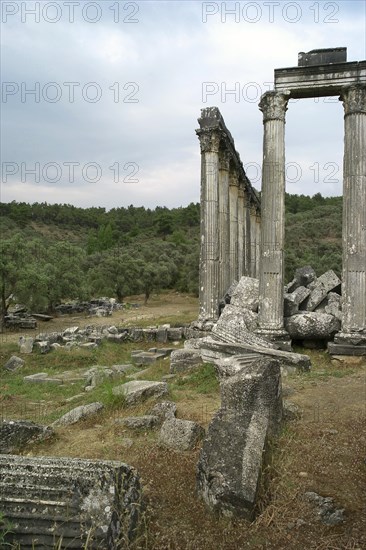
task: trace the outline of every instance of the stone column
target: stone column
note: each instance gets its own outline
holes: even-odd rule
[[[219,218],[218,214],[219,194],[218,184],[219,178],[219,152],[220,136],[219,132],[212,130],[208,130],[198,132],[201,150],[201,236],[200,265],[199,298],[200,306],[199,321],[214,321],[218,319],[219,288]]]
[[[285,208],[284,204],[285,192],[285,116],[288,100],[288,94],[272,91],[264,94],[258,106],[263,113],[264,133],[263,150],[262,189],[261,255],[260,262],[259,307],[259,333],[264,337],[279,344],[282,349],[290,349],[290,339],[284,328],[283,307],[284,263],[284,220]]]
[[[240,185],[238,191],[238,281],[244,273],[243,268],[244,270],[244,215],[245,211],[244,200],[244,190],[242,185]]]
[[[252,241],[253,239],[251,231],[251,220],[250,215],[251,203],[248,192],[246,192],[245,197],[245,234],[246,238],[245,243],[245,267],[244,274],[247,276],[251,276],[251,266],[253,250],[252,245]]]
[[[256,208],[256,220],[255,218],[256,224],[256,230],[255,232],[256,236],[255,240],[256,244],[255,265],[255,271],[254,276],[255,278],[259,278],[260,266],[260,255],[261,245],[260,247],[261,239],[261,217],[260,210]]]
[[[343,191],[343,256],[342,297],[343,311],[341,332],[334,339],[336,344],[354,345],[358,350],[361,346],[366,348],[366,85],[355,85],[346,88],[342,91],[340,99],[343,103],[344,109],[344,127],[345,131],[344,140]],[[342,349],[336,352],[342,353]]]
[[[219,235],[219,297],[221,300],[230,285],[230,279],[229,252],[230,248],[229,233],[229,177],[230,155],[228,151],[224,149],[219,156],[219,227],[218,231]]]
[[[229,237],[230,245],[230,254],[229,258],[230,270],[230,284],[232,284],[234,280],[238,280],[238,189],[239,187],[238,174],[235,168],[233,168],[229,176],[229,215],[230,239]]]
[[[251,252],[250,273],[250,277],[255,277],[255,269],[257,258],[257,246],[256,223],[256,210],[254,205],[252,202],[250,209],[251,242]]]

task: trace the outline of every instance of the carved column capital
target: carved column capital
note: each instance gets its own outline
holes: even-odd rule
[[[201,130],[197,132],[200,142],[201,153],[213,152],[218,153],[219,151],[220,141],[221,137],[218,131],[212,130]]]
[[[232,186],[239,187],[239,175],[236,169],[235,168],[231,170],[229,176],[229,186]]]
[[[289,92],[282,93],[284,92],[269,91],[262,95],[261,99],[259,103],[259,108],[263,113],[263,121],[264,123],[270,120],[279,120],[285,122],[285,114],[287,110],[287,106],[289,99]]]
[[[219,169],[222,170],[229,171],[230,167],[230,163],[232,156],[230,152],[226,149],[220,152],[219,157]]]
[[[353,114],[361,113],[366,114],[366,85],[357,85],[346,87],[342,89],[339,100],[343,102],[344,110],[346,116]]]
[[[244,189],[240,181],[239,184],[238,197],[244,200]]]

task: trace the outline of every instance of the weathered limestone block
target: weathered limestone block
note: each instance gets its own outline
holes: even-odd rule
[[[0,477],[2,481],[0,496],[0,510],[11,525],[11,533],[5,534],[5,542],[25,550],[36,548],[49,549],[59,548],[78,549],[82,548],[119,550],[128,547],[138,533],[141,502],[141,488],[138,474],[134,468],[121,462],[63,458],[29,457],[5,455],[0,457]]]
[[[144,351],[137,354],[135,354],[131,355],[131,358],[134,363],[138,366],[145,365],[149,365],[154,363],[160,359],[164,358],[166,354],[155,351],[156,352],[148,351]]]
[[[296,269],[295,273],[294,278],[291,282],[286,285],[285,290],[288,293],[292,293],[296,289],[301,286],[306,286],[316,281],[316,274],[314,270],[311,266],[304,266],[304,267]]]
[[[203,428],[198,424],[192,421],[177,419],[173,416],[170,416],[163,424],[159,436],[159,444],[178,451],[183,451],[192,450],[203,437],[205,432]]]
[[[177,408],[176,403],[169,401],[162,401],[162,402],[155,404],[151,410],[149,414],[157,418],[159,424],[161,424],[167,419],[176,416]]]
[[[156,333],[156,341],[162,343],[166,343],[168,340],[168,328],[165,326],[159,326]]]
[[[299,309],[299,305],[310,295],[311,291],[303,286],[299,286],[301,287],[296,288],[292,293],[284,295],[284,316],[287,317],[298,313]]]
[[[184,372],[196,368],[202,364],[202,360],[200,351],[195,349],[181,349],[172,351],[170,358],[170,372],[173,373]]]
[[[234,355],[243,356],[254,354],[260,357],[265,357],[279,360],[282,370],[294,369],[302,371],[308,371],[311,367],[311,362],[309,356],[265,347],[251,345],[226,343],[217,341],[212,338],[208,337],[202,340],[201,348],[202,358],[204,362],[208,362],[216,364],[221,360]]]
[[[263,346],[271,348],[276,348],[277,346],[251,332],[257,328],[257,322],[258,314],[246,308],[242,308],[231,304],[225,307],[221,316],[212,331],[213,338],[223,342],[244,344],[251,345]]]
[[[53,436],[54,432],[52,428],[47,426],[37,424],[30,421],[20,420],[5,420],[0,423],[0,453],[5,454],[12,453],[16,453],[20,451],[28,444],[43,441]]]
[[[329,270],[318,278],[315,283],[314,289],[312,291],[308,299],[303,303],[304,307],[302,308],[308,311],[312,311],[324,300],[328,293],[337,288],[341,286],[341,281],[338,277],[333,270]]]
[[[11,372],[12,372],[16,371],[20,369],[24,366],[25,362],[24,360],[16,356],[11,356],[9,360],[5,363],[4,368],[5,369]]]
[[[301,340],[329,340],[333,338],[336,332],[340,331],[340,321],[333,316],[325,313],[311,312],[305,312],[285,319],[285,327],[292,339]]]
[[[330,292],[327,297],[328,298],[327,303],[324,308],[325,312],[335,317],[340,321],[342,321],[342,314],[341,297],[340,295],[336,293]]]
[[[82,405],[75,408],[70,411],[64,415],[54,422],[53,422],[52,426],[56,427],[74,424],[79,421],[83,419],[87,418],[95,414],[104,408],[103,404],[99,402],[95,402],[87,405]]]
[[[223,300],[225,304],[230,304],[231,302],[232,296],[236,289],[238,285],[238,281],[234,280],[232,283],[226,291],[224,295]]]
[[[168,393],[168,387],[166,382],[142,381],[134,380],[113,388],[112,393],[115,395],[124,397],[125,403],[129,406],[139,403],[151,397],[160,398]]]
[[[231,305],[249,309],[256,312],[258,311],[259,295],[259,283],[258,279],[253,278],[244,276],[240,278],[240,279],[238,284],[232,294],[230,303]]]
[[[158,423],[158,417],[151,415],[142,415],[144,416],[127,417],[115,419],[115,423],[126,427],[132,430],[153,429]]]
[[[23,378],[24,382],[29,383],[34,383],[41,384],[45,383],[62,384],[63,382],[62,378],[51,377],[46,373],[34,373],[36,374],[26,376]]]
[[[183,328],[181,327],[177,327],[179,328],[169,328],[167,332],[169,342],[170,341],[178,341],[182,339],[183,335]]]
[[[34,339],[31,337],[27,337],[21,336],[19,339],[19,352],[27,354],[32,353],[34,343]]]
[[[212,420],[202,447],[197,470],[197,491],[211,510],[229,517],[233,516],[253,519],[268,438],[278,434],[282,418],[282,404],[280,366],[277,361],[262,357],[248,365],[245,370],[221,381],[221,407]],[[234,363],[237,358],[231,358]]]

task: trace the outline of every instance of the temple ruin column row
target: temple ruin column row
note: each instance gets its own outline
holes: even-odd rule
[[[219,316],[219,304],[231,284],[243,275],[258,276],[258,265],[255,260],[260,255],[255,251],[259,247],[260,205],[246,176],[239,157],[234,148],[219,112],[214,109],[204,109],[200,120],[201,129],[196,131],[199,137],[201,150],[201,233],[199,293],[200,309],[200,321],[216,321]]]
[[[366,85],[356,84],[342,88],[340,99],[343,103],[345,115],[343,189],[343,225],[342,308],[343,312],[341,332],[335,336],[333,350],[342,353],[361,353],[360,345],[366,348]],[[289,349],[290,340],[284,328],[283,298],[284,280],[284,241],[285,157],[285,115],[287,108],[289,93],[272,91],[262,95],[259,107],[263,114],[264,132],[261,206],[262,210],[261,235],[261,249],[259,279],[259,328],[258,333],[270,340],[277,342],[284,349]]]

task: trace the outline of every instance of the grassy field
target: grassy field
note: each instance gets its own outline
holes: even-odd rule
[[[46,355],[35,353],[23,357],[27,363],[20,372],[12,373],[1,370],[1,418],[10,419],[20,418],[48,424],[75,406],[95,401],[102,401],[106,408],[99,415],[69,427],[58,428],[54,439],[25,449],[24,454],[35,456],[63,456],[120,460],[136,467],[141,475],[146,506],[143,532],[132,550],[205,550],[270,549],[360,550],[366,547],[366,462],[366,441],[364,429],[366,414],[366,363],[349,366],[333,366],[326,352],[310,351],[314,369],[310,373],[286,377],[283,381],[291,400],[300,406],[302,414],[300,419],[284,425],[280,438],[273,446],[270,463],[266,471],[267,487],[263,487],[256,520],[252,523],[213,517],[197,497],[195,489],[195,474],[199,448],[189,452],[180,453],[158,447],[156,431],[132,431],[115,423],[116,418],[148,413],[153,404],[152,400],[130,409],[112,394],[112,386],[128,380],[106,381],[91,392],[84,392],[84,381],[76,380],[68,384],[27,384],[22,380],[25,375],[44,371],[53,376],[68,371],[76,378],[93,365],[108,365],[129,363],[132,349],[148,349],[152,343],[120,344],[104,342],[98,349],[91,351],[74,349],[70,351],[58,350]],[[193,372],[180,374],[168,380],[169,398],[177,403],[177,417],[196,421],[206,428],[220,404],[219,387],[212,365],[203,365]],[[150,311],[133,312],[142,316],[140,320],[134,319],[133,324],[179,320],[178,309],[184,320],[193,315],[197,305],[193,298],[180,298],[170,294],[154,298],[156,305],[150,305]],[[303,495],[307,490],[334,498],[338,506],[345,509],[346,522],[338,526],[328,527],[321,524]],[[169,373],[169,359],[162,359],[140,374],[141,379],[160,380]],[[9,340],[4,337],[1,348],[1,365],[18,350],[14,334]],[[74,317],[67,326],[75,324]]]

